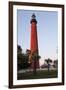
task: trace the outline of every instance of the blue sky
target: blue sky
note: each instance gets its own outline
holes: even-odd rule
[[[37,25],[38,42],[39,54],[43,59],[48,58],[50,58],[54,60],[55,59],[57,59],[57,54],[56,50],[57,52],[58,42],[58,12],[54,11],[36,11],[32,10],[34,11],[26,10],[19,10],[18,8],[17,13],[17,23],[18,21],[17,25],[18,37],[18,45],[20,45],[25,53],[26,48],[27,49],[30,49],[30,38],[31,30],[31,26],[30,22],[32,14],[35,13],[37,22],[38,22]]]

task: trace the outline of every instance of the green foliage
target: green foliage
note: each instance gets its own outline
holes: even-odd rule
[[[42,57],[39,56],[37,52],[34,52],[32,55],[32,60],[38,60]]]
[[[52,62],[52,60],[48,58],[49,59],[45,59],[45,61],[47,64]]]
[[[23,53],[21,48],[22,47],[18,46],[17,59],[18,64],[17,62],[18,66],[18,70],[23,69],[25,69],[29,67],[28,58],[29,57],[27,53]]]
[[[37,67],[36,62],[37,64],[37,59],[38,61],[40,57],[37,52],[33,51],[35,52],[32,52],[31,56],[31,60],[35,61],[34,62],[33,72],[36,76],[37,69],[36,65]]]
[[[52,63],[52,60],[48,58],[49,59],[45,59],[46,64],[47,62],[48,68],[48,73],[50,68],[50,63]]]
[[[18,69],[23,69],[28,68],[29,64],[28,63],[28,56],[24,54],[20,54],[16,57],[18,57]]]
[[[58,60],[54,60],[54,66],[57,70],[58,68]]]
[[[18,66],[18,70],[23,69],[25,69],[29,67],[31,63],[29,63],[29,56],[31,53],[31,51],[27,49],[26,52],[27,53],[23,53],[21,46],[18,45],[17,48],[17,60],[18,64],[17,62]],[[38,58],[41,58],[38,54],[37,52],[33,52],[31,56],[31,60],[34,60],[34,69],[33,69],[36,73],[36,61],[40,59]]]

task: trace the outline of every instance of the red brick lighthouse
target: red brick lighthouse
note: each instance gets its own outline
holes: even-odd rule
[[[32,56],[35,52],[38,56],[39,55],[38,52],[38,44],[37,31],[37,23],[35,14],[33,14],[31,18],[31,22],[30,20],[31,26],[31,37],[29,38],[31,38],[30,42],[30,46],[31,54]],[[34,67],[39,68],[39,60],[37,57],[38,60],[32,60],[32,63],[31,67],[33,68]]]

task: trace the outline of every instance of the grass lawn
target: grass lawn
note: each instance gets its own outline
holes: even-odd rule
[[[25,79],[35,79],[48,78],[56,78],[57,76],[57,71],[56,70],[52,70],[48,72],[47,70],[40,70],[42,71],[37,71],[37,73],[35,74],[32,72],[19,73],[18,72],[17,78],[18,80]]]

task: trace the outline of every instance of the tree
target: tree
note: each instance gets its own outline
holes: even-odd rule
[[[18,70],[23,69],[25,69],[29,67],[29,63],[28,62],[29,56],[27,52],[25,53],[22,52],[22,50],[21,46],[18,45],[17,48],[17,58],[18,64],[17,62],[18,66]]]
[[[23,54],[18,54],[18,70],[21,69],[27,69],[29,66],[28,60],[28,56],[27,55],[22,53]]]
[[[52,60],[48,58],[49,59],[45,59],[46,64],[47,62],[48,68],[48,73],[50,69],[50,63],[52,63]]]
[[[22,53],[22,49],[20,45],[17,45],[17,53],[20,54]]]
[[[54,60],[54,66],[57,70],[58,68],[58,60]]]
[[[37,71],[36,63],[39,58],[41,58],[36,51],[32,51],[29,57],[29,62],[35,61],[34,62],[34,66],[33,71],[35,75]]]

